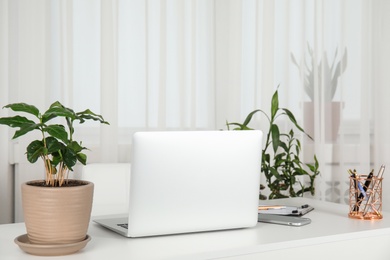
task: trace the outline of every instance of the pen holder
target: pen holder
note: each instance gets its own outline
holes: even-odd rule
[[[349,201],[349,212],[348,216],[351,218],[360,219],[370,220],[375,219],[382,219],[382,182],[383,178],[379,178],[374,176],[370,178],[367,178],[367,175],[360,175],[356,177],[350,175]]]

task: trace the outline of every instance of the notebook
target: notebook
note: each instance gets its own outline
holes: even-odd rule
[[[280,205],[274,206],[266,206],[268,205],[263,206],[259,205],[259,214],[279,215],[294,216],[302,216],[308,213],[313,210],[315,208],[307,204],[304,205],[300,206],[284,206]]]
[[[126,216],[118,217],[106,217],[93,220],[105,227],[127,237],[140,237],[232,229],[254,227],[258,222],[258,203],[261,163],[262,132],[258,130],[250,131],[182,131],[138,132],[134,134],[132,144],[132,154],[130,184],[129,212]]]

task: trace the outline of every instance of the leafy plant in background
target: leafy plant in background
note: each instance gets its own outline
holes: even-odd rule
[[[23,116],[18,115],[11,117],[6,117],[0,118],[0,124],[7,125],[13,128],[19,128],[15,133],[12,139],[15,139],[31,131],[36,130],[41,133],[42,139],[32,141],[27,147],[27,158],[30,163],[35,163],[40,158],[43,160],[46,174],[46,186],[62,186],[68,177],[68,173],[73,170],[73,166],[75,166],[78,161],[85,165],[88,157],[82,151],[88,148],[82,146],[82,142],[78,142],[72,139],[75,130],[73,125],[76,120],[81,124],[88,120],[92,120],[97,121],[103,124],[108,124],[101,115],[97,115],[88,109],[84,111],[76,113],[71,109],[64,106],[58,101],[53,103],[45,113],[41,114],[39,110],[35,106],[24,103],[15,103],[4,106],[4,108],[9,108],[14,111],[29,114],[35,117],[36,121],[31,120]],[[61,124],[50,124],[48,122],[56,118],[65,118],[67,128]]]
[[[322,101],[322,92],[324,95],[324,100],[327,102],[331,102],[333,99],[337,89],[339,77],[345,72],[347,65],[347,50],[345,47],[344,53],[340,61],[336,62],[337,57],[338,53],[338,49],[336,49],[333,60],[331,65],[329,64],[328,57],[326,51],[323,51],[322,59],[317,66],[313,50],[308,43],[309,63],[305,60],[298,63],[294,55],[292,53],[291,56],[292,61],[300,71],[302,67],[301,65],[303,61],[305,70],[303,74],[304,79],[304,88],[305,92],[309,97],[314,102],[315,68],[317,68],[318,78],[318,83],[325,88],[323,92],[320,87],[319,92],[320,101]]]
[[[288,109],[279,107],[278,90],[276,90],[272,97],[271,108],[271,116],[269,116],[263,110],[259,109],[252,111],[248,115],[243,123],[226,123],[229,130],[231,125],[236,127],[232,130],[253,130],[248,125],[255,114],[259,112],[265,115],[269,123],[269,130],[266,139],[265,146],[262,152],[261,170],[265,175],[267,184],[271,192],[268,197],[270,199],[302,196],[306,192],[310,192],[313,196],[315,192],[315,179],[320,173],[318,160],[314,154],[314,164],[306,164],[301,161],[300,157],[301,145],[299,140],[295,137],[293,129],[286,133],[282,133],[276,123],[276,119],[282,116],[286,116],[293,124],[297,129],[306,134],[302,128],[298,124],[293,114]],[[309,186],[305,186],[299,179],[300,175],[309,179]],[[264,196],[260,196],[260,199],[265,199]]]

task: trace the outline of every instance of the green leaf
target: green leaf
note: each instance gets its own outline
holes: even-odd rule
[[[269,163],[270,161],[270,154],[264,152],[262,157],[263,159],[264,160]]]
[[[289,198],[288,197],[287,195],[280,194],[282,193],[277,193],[274,198],[275,199]]]
[[[282,108],[282,109],[289,118],[292,123],[302,132],[308,136],[312,141],[313,139],[313,138],[305,132],[303,128],[298,124],[295,118],[295,117],[292,112],[285,108]]]
[[[34,121],[30,120],[25,117],[19,116],[16,116],[12,117],[6,117],[0,118],[0,124],[7,125],[11,127],[19,127],[19,130],[16,131],[12,139],[15,139],[33,130],[38,129],[39,129],[40,125],[35,123]]]
[[[314,172],[315,170],[315,169],[314,165],[310,164],[306,164],[306,165],[310,170],[310,171]]]
[[[274,156],[274,158],[275,166],[279,166],[283,160],[283,157],[287,154],[283,152],[284,153],[279,153]]]
[[[286,143],[281,141],[280,140],[279,147],[282,147],[285,152],[288,152],[289,149]]]
[[[300,151],[301,148],[301,144],[299,140],[300,139],[295,139],[297,146]]]
[[[12,103],[14,104],[10,104],[3,107],[5,108],[9,108],[16,112],[23,112],[31,114],[39,118],[39,111],[35,106],[24,103]]]
[[[35,163],[40,157],[40,156],[44,155],[47,151],[44,146],[43,142],[38,140],[35,140],[28,145],[26,155],[27,153],[27,158],[30,163]]]
[[[75,113],[72,109],[68,108],[63,105],[58,101],[56,101],[50,105],[49,110],[52,109],[58,108],[66,110],[75,115]]]
[[[80,123],[82,123],[86,120],[90,120],[91,119],[95,121],[99,121],[101,123],[110,125],[109,124],[106,120],[105,122],[104,118],[100,115],[96,114],[90,110],[88,108],[87,110],[80,112],[76,113],[77,116],[80,121]]]
[[[318,171],[319,165],[316,155],[314,155],[314,157],[315,163],[313,164],[306,164],[310,170],[312,172],[313,172],[314,175],[318,175],[320,172]]]
[[[285,108],[281,108],[289,118],[292,123],[302,132],[304,132],[304,131],[301,126],[299,126],[295,118],[295,117],[291,111]]]
[[[254,115],[255,114],[258,112],[263,112],[262,110],[258,109],[256,110],[255,110],[248,114],[248,115],[244,121],[243,125],[246,126],[249,124],[252,119],[252,118]]]
[[[272,98],[271,105],[271,121],[273,121],[274,117],[275,119],[276,114],[279,109],[278,92],[278,90],[276,90]]]
[[[253,130],[253,129],[246,126],[242,124],[238,123],[229,123],[226,125],[231,126],[231,125],[234,126],[238,126],[238,128],[234,128],[233,130]]]
[[[297,169],[301,169],[301,164],[302,164],[299,157],[297,157],[297,155],[292,153],[292,159],[293,157],[292,161],[295,165],[295,167],[293,168]]]
[[[55,153],[52,153],[52,164],[53,166],[57,166],[61,161],[62,163],[62,158],[61,153],[57,152],[53,152]]]
[[[77,156],[76,154],[72,149],[66,148],[62,153],[64,163],[67,167],[69,170],[73,170],[73,166],[77,163]]]
[[[272,167],[271,166],[270,170],[272,174],[276,179],[280,181],[281,180],[282,180],[281,176],[280,175],[276,169]]]
[[[298,168],[295,169],[295,174],[298,175],[308,175],[308,174],[305,170]]]
[[[15,139],[26,134],[27,133],[36,129],[40,129],[38,128],[42,125],[38,124],[35,124],[35,123],[31,121],[21,125],[19,130],[17,130],[12,138],[13,139]]]
[[[75,153],[78,153],[87,148],[81,146],[78,142],[74,141],[73,141],[68,144],[68,148],[72,149]]]
[[[7,125],[7,126],[15,128],[16,127],[20,127],[25,124],[29,123],[30,124],[34,124],[36,123],[30,120],[25,117],[19,116],[14,116],[12,117],[6,117],[0,118],[0,124]]]
[[[42,122],[46,122],[56,117],[68,117],[73,119],[77,118],[76,117],[75,113],[66,108],[60,107],[52,107],[54,108],[49,108],[45,113],[42,118],[43,118]]]
[[[82,163],[84,165],[86,165],[87,159],[87,155],[83,153],[78,153],[77,156],[78,161]]]
[[[46,140],[46,144],[48,151],[49,154],[52,154],[59,151],[63,146],[56,138],[52,137],[47,137]]]
[[[272,124],[270,130],[272,135],[272,139],[273,149],[275,153],[276,153],[279,146],[280,140],[280,134],[278,126],[276,124]]]
[[[64,127],[65,126],[59,125],[50,125],[46,127],[42,130],[48,133],[52,136],[62,141],[66,144],[69,142],[68,139],[68,135]]]

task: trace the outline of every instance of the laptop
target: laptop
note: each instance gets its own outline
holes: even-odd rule
[[[248,131],[174,131],[138,132],[133,135],[132,151],[129,204],[129,212],[124,216],[109,216],[93,220],[105,227],[127,237],[141,237],[187,233],[233,229],[254,227],[258,221],[258,204],[261,164],[261,151],[263,134],[259,129]]]

